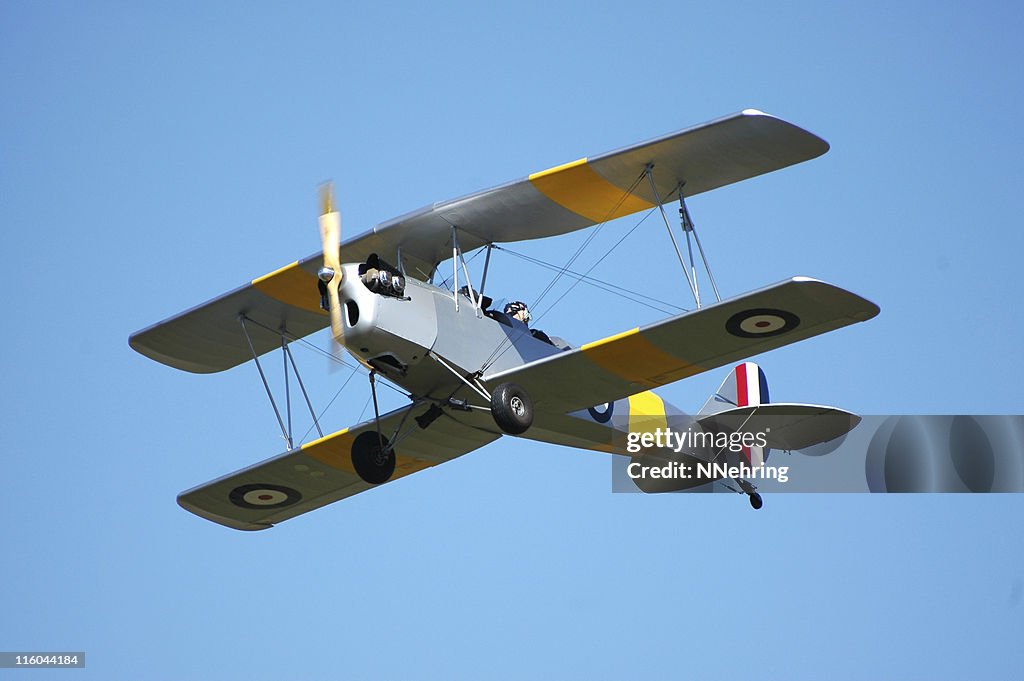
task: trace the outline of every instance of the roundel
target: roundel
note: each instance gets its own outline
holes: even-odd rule
[[[230,492],[229,499],[232,503],[240,507],[250,509],[271,509],[285,507],[296,503],[302,499],[302,495],[296,490],[284,486],[269,484],[250,484],[237,487]]]
[[[726,330],[732,335],[744,338],[758,338],[775,336],[795,329],[800,323],[800,319],[793,313],[778,309],[758,308],[744,311],[734,314],[726,323]]]
[[[607,402],[603,404],[588,408],[588,411],[592,418],[599,423],[607,423],[612,417],[614,409],[614,402]]]

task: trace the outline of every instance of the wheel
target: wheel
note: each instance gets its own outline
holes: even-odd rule
[[[351,456],[353,467],[361,479],[372,484],[382,484],[390,479],[394,471],[396,463],[396,458],[393,450],[385,450],[389,444],[387,438],[374,431],[365,431],[355,438],[352,447]]]
[[[533,405],[526,391],[514,383],[502,383],[494,390],[491,397],[491,405],[492,415],[499,428],[506,433],[516,435],[524,433],[532,425],[533,417]]]
[[[755,493],[749,495],[749,502],[753,509],[757,510],[763,507],[763,500],[760,494],[755,492]]]

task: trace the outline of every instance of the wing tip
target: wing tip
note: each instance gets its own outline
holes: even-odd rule
[[[881,311],[881,307],[869,300],[859,295],[841,287],[816,278],[805,276],[795,276],[790,278],[791,281],[798,284],[808,284],[812,286],[818,286],[837,291],[854,298],[861,304],[862,309],[859,310],[854,318],[859,322],[867,321],[879,315]]]
[[[273,525],[269,523],[250,522],[228,517],[213,513],[194,505],[182,498],[189,492],[184,492],[177,497],[177,502],[179,506],[199,517],[232,529],[244,531],[257,531],[271,528]]]
[[[131,334],[128,339],[128,344],[131,349],[143,356],[172,368],[196,374],[204,374],[217,373],[232,367],[220,367],[197,363],[162,353],[146,344],[145,334],[151,329],[147,328]]]
[[[746,108],[739,112],[739,116],[745,117],[770,119],[803,133],[806,137],[806,141],[812,142],[813,149],[808,149],[808,156],[803,160],[811,160],[821,156],[828,152],[831,147],[828,141],[804,128],[779,117],[755,108]]]

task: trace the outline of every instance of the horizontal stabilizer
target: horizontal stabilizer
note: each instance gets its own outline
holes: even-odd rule
[[[860,416],[834,407],[800,404],[773,403],[764,405],[735,408],[699,418],[698,422],[705,431],[730,433],[737,432],[764,434],[767,448],[790,451],[803,449],[838,438],[853,429],[861,420]]]

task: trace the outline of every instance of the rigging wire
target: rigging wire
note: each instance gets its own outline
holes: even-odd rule
[[[483,252],[486,248],[486,246],[480,246],[476,251],[466,262],[466,266],[473,262],[473,260]],[[453,277],[450,275],[444,279],[438,287],[441,288],[448,288],[448,283]]]
[[[656,311],[667,314],[689,311],[687,308],[676,305],[645,294],[612,284],[608,282],[569,270],[567,274],[596,288],[639,304],[644,305]],[[493,248],[531,263],[553,271],[560,267],[544,261],[494,244]]]
[[[357,423],[361,423],[366,411],[369,406],[372,399],[372,395],[368,396],[363,408],[358,418],[357,419]]]
[[[302,337],[298,337],[284,330],[274,330],[267,326],[247,317],[247,321],[263,329],[282,336],[322,355],[351,370],[349,375],[335,394],[317,417],[313,424],[309,427],[300,440],[302,443],[315,426],[317,421],[321,420],[326,412],[337,399],[351,380],[363,365],[357,364],[351,364],[335,354],[316,345]],[[411,397],[408,393],[385,381],[380,381],[381,385],[407,398]]]
[[[327,411],[341,394],[352,378],[356,373],[357,367],[353,367],[351,372],[338,390],[317,417],[316,421],[309,427],[300,440],[300,443],[303,443],[317,422],[321,420]]]
[[[327,358],[337,362],[343,366],[350,369],[354,372],[361,369],[368,374],[364,367],[359,364],[351,364],[333,353],[318,346],[310,342],[304,338],[299,338],[286,334],[294,341],[299,343],[314,351],[319,353]],[[403,390],[387,382],[383,382],[380,384],[408,398],[409,394]]]
[[[639,185],[646,175],[646,171],[639,175],[625,191],[614,206],[607,213],[604,218],[588,236],[571,257],[533,303],[536,308],[546,296],[554,287],[560,279],[601,231],[620,207]]]
[[[605,215],[603,219],[576,250],[566,263],[560,269],[533,303],[533,307],[537,307],[582,253],[612,218],[620,207],[639,185],[646,176],[646,168],[636,178],[624,192],[615,204]],[[484,362],[479,372],[484,372],[514,344],[514,340],[523,332],[517,331],[512,335],[508,336],[499,343]],[[578,278],[571,289],[579,283]]]
[[[587,276],[602,262],[627,238],[649,218],[658,207],[657,206],[647,211],[643,218],[640,220],[613,245],[594,263],[585,271],[584,276]],[[577,279],[574,283],[538,316],[538,321],[544,317],[549,312],[577,286],[581,280]],[[670,200],[667,196],[665,200]]]
[[[541,313],[535,318],[538,322],[560,302],[603,261],[627,238],[647,220],[658,207],[657,206],[648,210],[638,222],[624,234],[595,262],[586,270],[580,278],[576,278],[571,286],[565,291]],[[511,336],[504,340],[486,362],[480,371],[485,371],[514,345]],[[645,175],[646,170],[634,182],[613,210],[608,214],[610,216],[641,181]],[[584,243],[570,261],[575,260],[583,249],[607,222],[607,220],[599,225],[597,230]],[[537,300],[541,300],[553,285],[553,281]],[[568,264],[562,268],[562,273],[567,271]],[[672,193],[665,200],[671,200]]]

